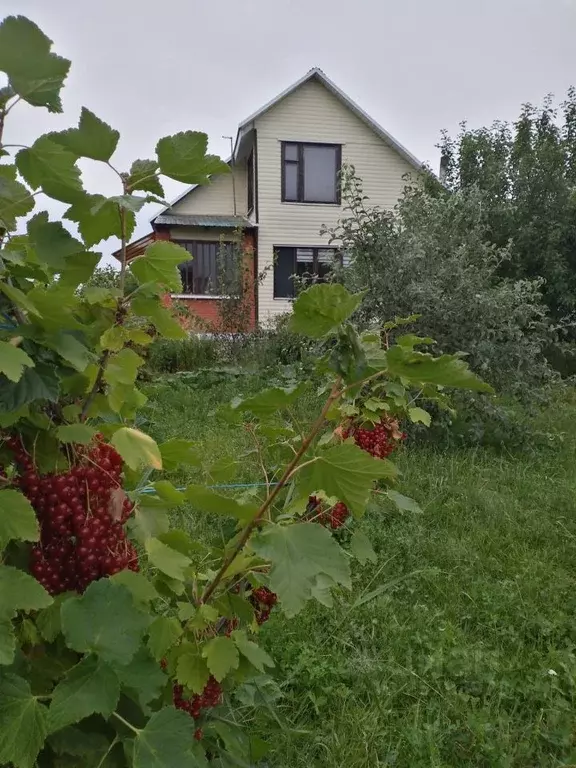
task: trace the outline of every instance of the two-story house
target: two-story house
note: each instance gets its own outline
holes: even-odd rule
[[[233,155],[230,159],[231,173],[215,177],[209,185],[191,187],[152,220],[153,233],[130,245],[129,257],[138,256],[153,239],[170,239],[184,246],[194,258],[181,266],[184,292],[174,297],[186,303],[195,314],[210,322],[218,318],[218,259],[222,257],[221,244],[241,228],[253,275],[264,273],[264,279],[254,284],[252,323],[265,325],[276,316],[290,310],[295,290],[293,275],[314,275],[320,280],[332,263],[337,250],[326,235],[319,234],[323,226],[334,227],[343,214],[339,173],[344,162],[354,166],[371,204],[386,208],[395,206],[405,186],[405,174],[418,172],[423,166],[414,156],[364,112],[319,69],[313,70],[241,123],[238,129]]]

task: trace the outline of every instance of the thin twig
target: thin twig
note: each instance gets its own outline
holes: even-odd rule
[[[141,732],[137,728],[131,724],[115,711],[111,714],[129,729],[137,735]]]
[[[102,383],[107,363],[110,356],[110,350],[105,350],[102,355],[100,360],[98,372],[93,385],[85,401],[79,418],[80,422],[86,421],[89,409],[98,393]]]
[[[334,402],[340,398],[342,393],[340,389],[341,383],[340,376],[333,385],[331,392],[324,405],[321,412],[306,438],[303,441],[296,455],[288,465],[278,483],[267,497],[254,517],[243,531],[232,551],[225,559],[217,574],[206,588],[199,602],[205,603],[211,596],[223,578],[225,573],[244,547],[256,527],[288,481],[293,471],[302,457],[306,452],[323,425],[327,414]]]
[[[247,430],[251,436],[255,445],[261,470],[266,483],[266,492],[268,496],[270,489],[270,483],[269,476],[264,463],[261,447],[260,443],[255,433],[255,431],[252,425],[246,425]]]

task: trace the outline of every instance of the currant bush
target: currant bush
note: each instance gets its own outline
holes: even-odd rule
[[[352,437],[356,445],[375,457],[383,459],[388,457],[406,438],[406,434],[399,429],[398,421],[386,416],[382,416],[380,422],[373,426],[366,426],[363,424],[356,424],[352,422],[344,429],[342,434],[344,439]]]
[[[313,495],[309,497],[306,513],[306,518],[312,522],[316,522],[324,526],[335,530],[343,526],[350,513],[348,508],[344,503],[339,502],[331,506],[326,505],[322,500]]]

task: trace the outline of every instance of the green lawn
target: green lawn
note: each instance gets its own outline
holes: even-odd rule
[[[378,564],[356,569],[353,594],[341,594],[332,611],[315,604],[291,622],[277,613],[263,629],[262,640],[277,661],[277,679],[283,682],[277,720],[265,714],[252,726],[272,743],[269,768],[336,768],[481,766],[485,768],[567,766],[576,762],[576,471],[576,404],[564,401],[542,414],[540,427],[561,435],[550,447],[514,456],[474,449],[451,452],[419,447],[409,448],[397,459],[403,474],[399,490],[419,500],[424,514],[401,514],[386,507],[372,509],[362,523],[379,555]],[[204,387],[159,382],[149,386],[148,429],[155,437],[187,436],[201,442],[208,457],[237,452],[248,444],[243,430],[216,422],[209,414],[219,403],[256,384],[249,376]],[[201,536],[221,535],[208,517],[195,520],[191,527]],[[241,482],[258,478],[254,468],[247,463]],[[359,605],[363,598],[378,587],[381,594]],[[311,402],[302,405],[302,413],[311,416]]]

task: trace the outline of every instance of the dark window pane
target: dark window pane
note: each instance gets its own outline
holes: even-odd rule
[[[298,164],[285,163],[284,184],[284,199],[288,201],[298,201]]]
[[[294,271],[295,254],[293,248],[279,248],[275,250],[274,275],[274,298],[292,298],[294,295],[294,287],[292,278]]]
[[[189,251],[193,258],[179,266],[182,279],[184,293],[202,295],[217,293],[218,280],[217,267],[217,256],[219,248],[219,242],[188,241],[179,243]]]
[[[290,144],[288,143],[284,145],[285,160],[292,161],[298,161],[298,150],[299,148],[298,144]]]
[[[304,202],[337,202],[337,148],[320,146],[304,145]]]

